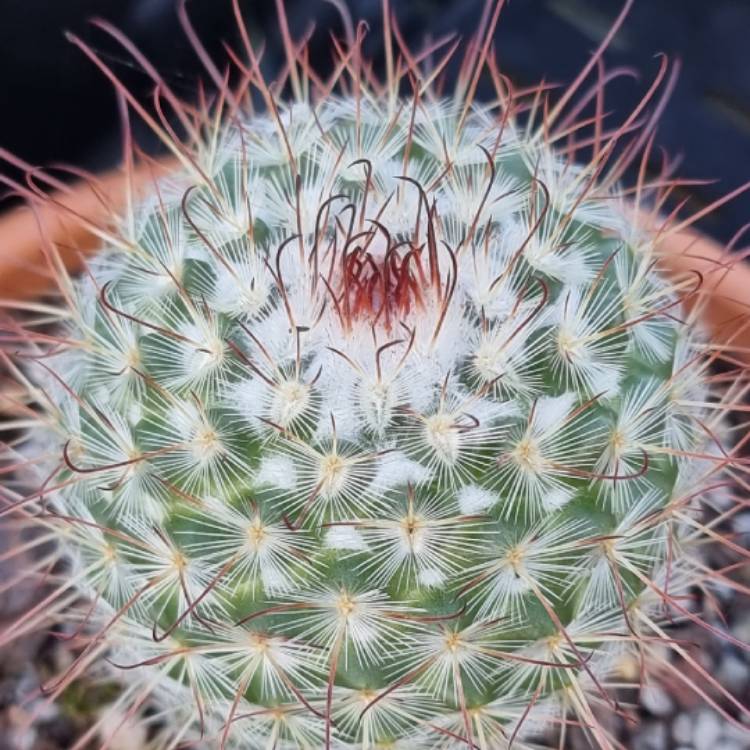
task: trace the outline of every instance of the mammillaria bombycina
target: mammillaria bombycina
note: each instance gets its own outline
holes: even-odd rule
[[[15,491],[8,508],[55,546],[60,578],[50,600],[8,632],[11,639],[51,613],[84,644],[52,692],[95,664],[122,681],[121,709],[147,713],[154,747],[319,748],[519,748],[563,716],[577,717],[596,745],[613,747],[596,712],[618,709],[607,683],[627,653],[668,663],[660,648],[691,658],[664,630],[664,618],[696,618],[682,597],[708,576],[696,551],[708,537],[696,511],[737,461],[724,436],[723,415],[731,408],[732,388],[711,386],[712,350],[697,326],[699,274],[666,277],[642,206],[659,208],[668,183],[641,175],[634,191],[619,187],[626,166],[651,149],[654,121],[643,116],[661,84],[669,88],[667,65],[634,113],[615,126],[581,115],[603,95],[604,75],[585,93],[584,77],[555,101],[544,87],[516,93],[495,68],[489,44],[497,15],[469,49],[454,93],[437,93],[442,63],[388,45],[386,78],[380,83],[361,53],[362,30],[336,46],[340,62],[334,81],[321,81],[291,38],[286,86],[270,87],[260,76],[256,53],[247,41],[240,91],[222,83],[219,102],[192,109],[179,104],[161,81],[161,96],[177,113],[185,140],[140,109],[177,157],[174,173],[114,216],[84,274],[72,282],[60,271],[62,301],[52,332],[25,322],[13,370],[36,416],[10,450],[27,457],[39,480],[33,492]],[[473,100],[482,74],[497,87],[494,102]],[[261,110],[248,106],[250,89],[260,95]]]

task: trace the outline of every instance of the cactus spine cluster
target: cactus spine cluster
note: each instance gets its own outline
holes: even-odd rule
[[[63,546],[69,568],[67,589],[88,597],[76,628],[93,633],[74,668],[105,659],[125,679],[127,701],[159,708],[150,719],[154,744],[254,748],[506,748],[572,711],[601,746],[610,743],[591,706],[615,710],[605,684],[623,654],[657,636],[662,608],[693,579],[689,552],[699,534],[680,512],[712,473],[701,345],[680,304],[696,280],[668,282],[658,274],[652,236],[638,231],[626,202],[602,171],[608,145],[597,144],[597,160],[578,166],[551,142],[544,128],[519,125],[507,101],[485,107],[465,99],[379,94],[360,80],[356,92],[274,105],[267,114],[234,114],[144,201],[132,208],[69,292],[63,344],[43,351],[31,391],[43,407],[43,427],[28,434],[53,471],[36,497]]]

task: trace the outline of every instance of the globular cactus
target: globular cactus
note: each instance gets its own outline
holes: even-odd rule
[[[540,88],[521,106],[497,73],[498,102],[486,106],[472,101],[474,77],[486,62],[476,46],[454,98],[440,98],[413,74],[415,93],[400,98],[394,72],[382,90],[356,68],[353,88],[316,96],[310,72],[292,59],[294,100],[278,98],[248,69],[266,101],[266,112],[252,114],[227,94],[231,115],[185,145],[171,143],[183,166],[120,216],[81,279],[66,287],[65,323],[45,339],[29,334],[27,356],[15,371],[39,406],[39,424],[23,438],[44,481],[34,493],[12,503],[58,540],[67,564],[57,601],[87,598],[78,615],[62,610],[86,645],[57,688],[97,662],[124,680],[121,706],[150,707],[154,746],[198,745],[245,748],[507,748],[573,712],[599,745],[611,745],[596,712],[617,709],[606,683],[628,651],[650,658],[667,604],[675,617],[693,617],[679,597],[704,574],[690,553],[704,537],[691,508],[724,465],[718,396],[707,387],[707,346],[682,302],[700,283],[696,276],[668,280],[661,274],[653,237],[617,185],[623,163],[612,156],[631,125],[592,138],[593,159],[578,165],[562,139],[576,130],[545,106]],[[342,67],[360,65],[356,54],[342,52]]]

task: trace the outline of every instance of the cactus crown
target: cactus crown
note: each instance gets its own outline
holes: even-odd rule
[[[695,457],[707,452],[704,370],[694,326],[683,321],[680,299],[694,281],[668,282],[658,274],[651,235],[640,232],[615,185],[619,170],[602,171],[615,142],[597,143],[594,161],[580,166],[552,143],[547,130],[518,124],[510,97],[488,107],[457,97],[379,95],[360,81],[354,94],[275,104],[268,115],[238,115],[179,155],[186,164],[123,217],[85,276],[70,289],[66,347],[44,358],[44,433],[32,437],[59,461],[43,495],[61,532],[74,586],[93,601],[81,624],[97,633],[83,652],[87,659],[103,649],[129,679],[134,701],[143,691],[160,706],[155,743],[212,742],[229,747],[504,748],[564,711],[575,710],[600,744],[607,744],[588,703],[610,701],[603,684],[631,643],[655,632],[658,605],[693,580],[689,553],[697,533],[677,513],[715,465]]]

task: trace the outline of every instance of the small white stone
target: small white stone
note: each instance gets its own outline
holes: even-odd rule
[[[718,750],[715,746],[717,741],[721,735],[721,721],[718,715],[713,711],[709,709],[704,709],[696,716],[693,731],[693,744],[697,750]]]
[[[732,634],[741,641],[746,643],[750,642],[750,617],[744,617],[732,626]]]
[[[715,750],[747,750],[748,746],[748,741],[730,740],[732,739],[721,738],[715,746]]]
[[[742,658],[730,653],[723,657],[718,671],[716,675],[719,683],[734,693],[741,694],[747,684],[750,674],[750,667]]]
[[[655,716],[662,717],[670,714],[673,708],[673,703],[666,691],[656,684],[650,684],[644,686],[640,694],[640,700],[643,707]]]
[[[642,730],[635,736],[633,743],[633,750],[663,750],[668,744],[667,726],[661,720],[644,723]]]
[[[672,725],[672,735],[675,741],[675,742],[687,744],[692,741],[693,727],[693,723],[690,715],[686,713],[682,713],[676,717]]]
[[[724,724],[723,732],[723,736],[725,740],[733,745],[738,744],[742,750],[747,750],[748,744],[748,737],[750,737],[750,721],[746,718],[741,721],[745,726],[744,730],[742,727],[727,723]]]
[[[139,722],[136,718],[127,716],[115,708],[110,707],[103,710],[101,715],[99,731],[101,737],[106,740],[106,746],[112,750],[141,750],[147,743],[146,727],[143,722]]]

